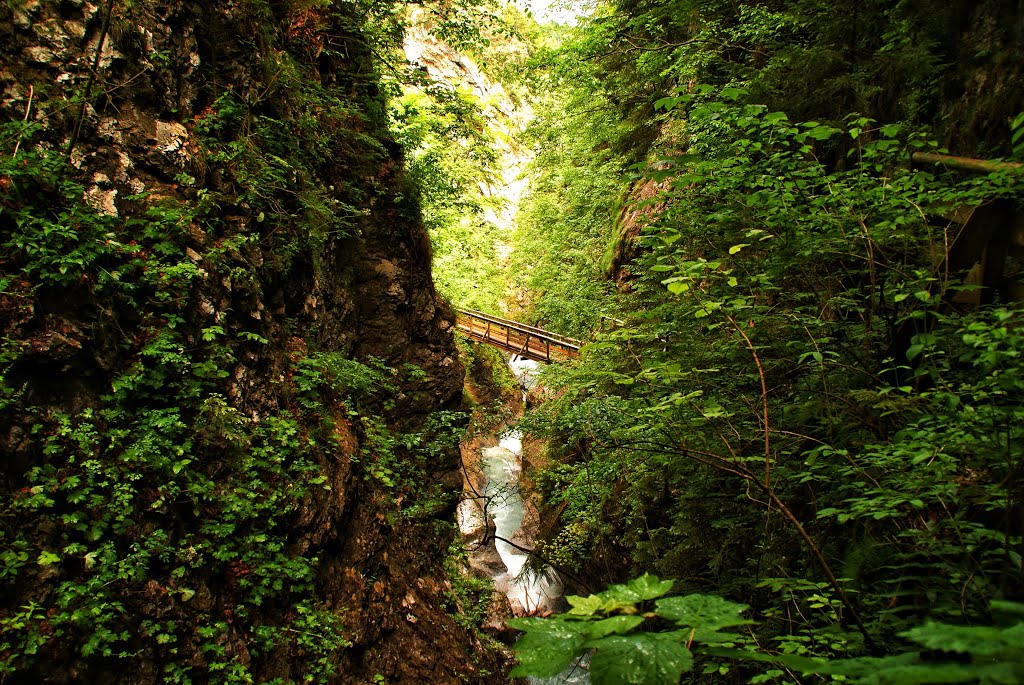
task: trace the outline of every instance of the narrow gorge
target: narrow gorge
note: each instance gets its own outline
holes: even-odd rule
[[[505,0],[4,0],[0,19],[0,682],[15,685],[477,684],[796,685],[829,681],[870,685],[1024,685],[1024,11],[1015,0],[643,0],[519,4]]]

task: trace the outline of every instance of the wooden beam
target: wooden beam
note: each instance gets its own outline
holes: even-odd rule
[[[985,174],[1002,171],[1020,171],[1024,166],[1020,163],[985,160],[948,155],[920,152],[916,152],[911,155],[912,162],[916,163],[947,167],[959,171]]]

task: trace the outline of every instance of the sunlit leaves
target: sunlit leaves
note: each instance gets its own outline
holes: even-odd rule
[[[823,590],[810,554],[791,554],[802,543],[774,507],[763,507],[735,473],[772,453],[772,482],[826,554],[857,571],[856,581],[840,581],[871,622],[880,616],[888,636],[907,626],[907,617],[933,611],[983,618],[987,596],[1019,585],[1020,541],[1007,488],[1021,459],[1022,377],[1018,311],[1008,325],[984,314],[957,321],[949,306],[956,278],[945,254],[964,226],[947,211],[1019,192],[1019,181],[965,178],[910,167],[909,151],[938,147],[929,135],[873,112],[854,114],[831,94],[794,92],[789,81],[805,79],[845,98],[860,87],[859,105],[890,97],[861,74],[829,84],[817,83],[831,52],[810,47],[815,22],[836,20],[823,2],[796,4],[815,12],[793,21],[796,5],[778,14],[744,6],[734,27],[695,28],[680,17],[715,11],[684,1],[675,16],[659,16],[659,3],[624,6],[600,28],[610,72],[602,81],[617,98],[612,108],[600,92],[571,112],[582,120],[592,106],[601,120],[632,108],[635,139],[620,138],[622,150],[639,155],[631,169],[638,177],[614,222],[646,211],[624,244],[635,251],[630,262],[614,263],[624,294],[616,298],[627,324],[595,345],[563,386],[560,408],[550,410],[552,451],[567,457],[548,491],[553,505],[567,504],[560,521],[584,533],[592,551],[603,541],[623,548],[637,564],[681,569],[680,576],[714,567],[720,583],[748,583],[750,555],[729,560],[729,535],[757,541],[759,570],[771,564],[805,584],[784,587],[771,611],[791,624],[793,652],[817,655],[853,649],[827,628],[847,618],[833,593]],[[766,49],[799,26],[801,45],[780,46],[803,61],[775,63],[764,74],[787,76],[775,92],[744,82],[744,60],[698,65],[687,58],[716,54],[722,44],[697,40],[729,31]],[[586,598],[573,605],[581,618],[627,609],[607,599]],[[886,32],[886,58],[898,60],[905,24]],[[657,36],[682,43],[652,54],[617,43],[627,37],[639,46],[657,45]],[[692,68],[719,80],[711,87],[678,71]],[[728,625],[704,634],[693,625],[694,636],[728,640]],[[596,165],[577,155],[572,173],[595,173]],[[1013,122],[1017,142],[1024,140],[1024,115]],[[660,128],[656,136],[643,137],[652,119]],[[717,509],[706,490],[729,503]],[[803,106],[812,97],[825,107]]]
[[[513,671],[513,675],[547,677],[557,674],[573,661],[587,652],[591,653],[589,668],[594,685],[616,685],[626,683],[641,685],[671,685],[692,668],[693,658],[690,649],[693,642],[723,642],[732,636],[716,632],[720,628],[750,623],[739,614],[747,607],[715,597],[700,595],[659,599],[672,589],[673,581],[646,574],[623,584],[610,585],[605,591],[586,597],[568,596],[572,608],[569,612],[546,619],[527,618],[509,620],[508,625],[526,631],[514,646],[521,665]],[[647,624],[648,620],[659,618],[677,623],[682,629],[664,631]],[[643,613],[652,600],[656,600],[654,611]]]
[[[670,591],[674,582],[670,580],[661,580],[651,574],[645,574],[625,584],[610,585],[602,595],[618,601],[634,603],[660,597]]]

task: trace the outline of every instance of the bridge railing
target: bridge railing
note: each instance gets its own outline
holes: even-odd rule
[[[457,327],[473,339],[485,342],[517,355],[539,361],[548,362],[576,356],[583,343],[579,340],[556,334],[537,327],[472,310],[457,309]]]

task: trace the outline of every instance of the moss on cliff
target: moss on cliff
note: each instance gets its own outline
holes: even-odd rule
[[[494,682],[484,648],[443,611],[446,583],[441,563],[453,533],[450,516],[460,482],[455,444],[462,377],[447,313],[436,300],[431,281],[429,245],[415,205],[408,203],[399,152],[384,129],[384,101],[373,54],[397,34],[389,6],[313,3],[75,2],[30,1],[0,6],[0,374],[0,440],[7,491],[0,521],[0,670],[12,682],[371,682]]]

